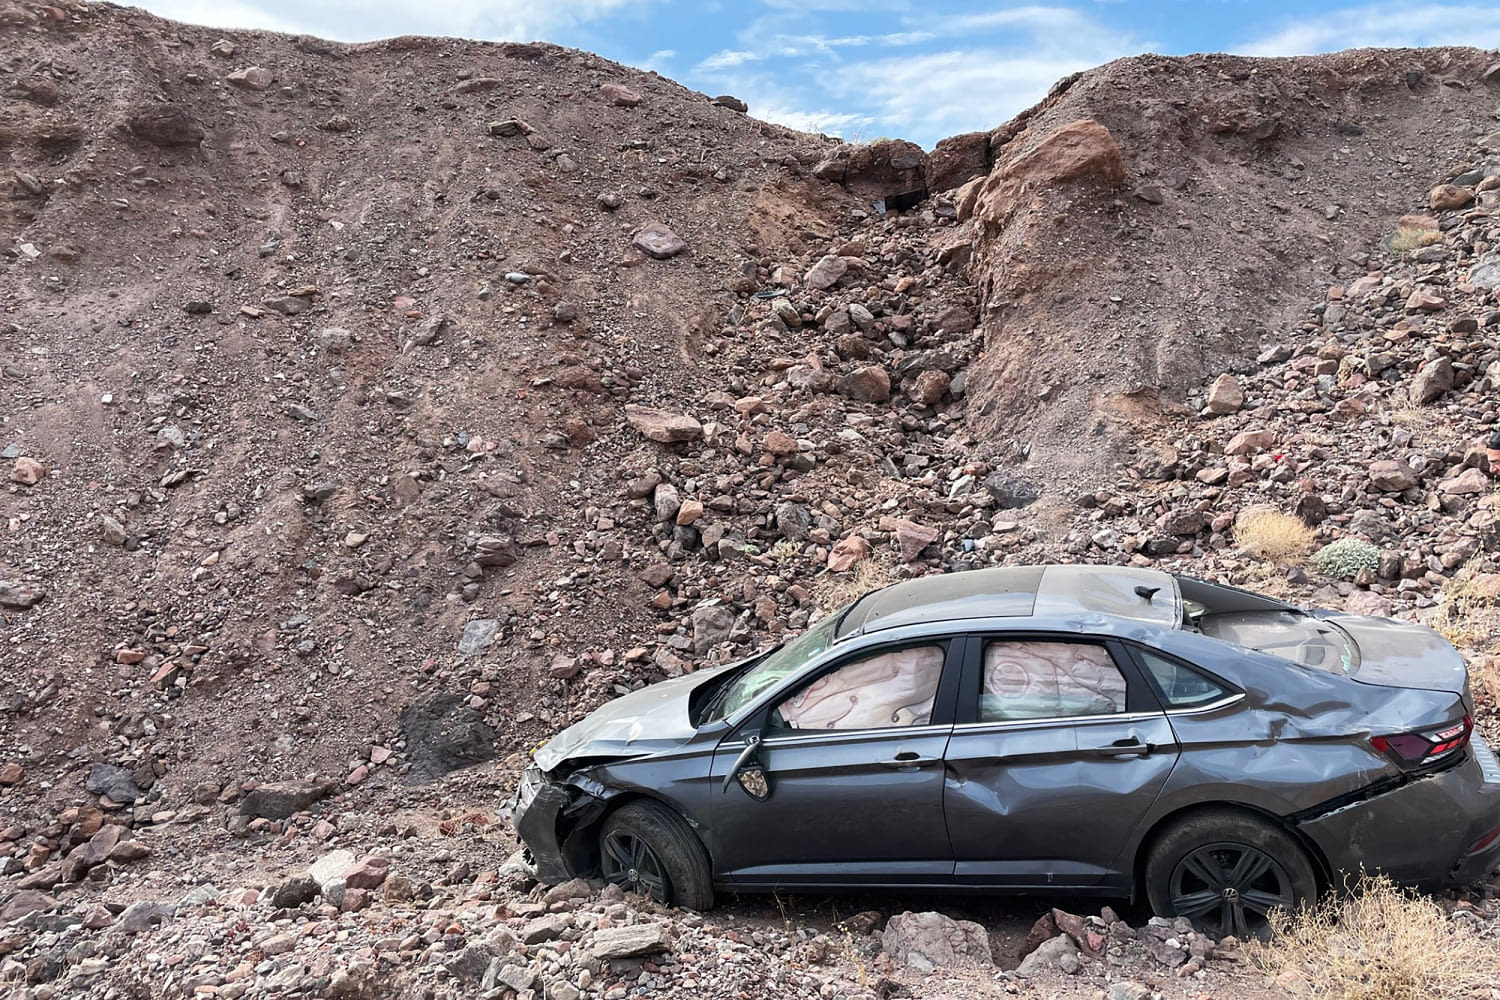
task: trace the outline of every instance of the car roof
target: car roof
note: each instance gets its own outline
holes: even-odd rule
[[[1106,615],[1175,628],[1181,620],[1181,597],[1174,577],[1157,570],[1109,565],[1049,565],[1000,567],[916,578],[867,594],[846,610],[836,632],[836,640],[876,631],[916,624],[998,618],[1050,618],[1083,615]]]

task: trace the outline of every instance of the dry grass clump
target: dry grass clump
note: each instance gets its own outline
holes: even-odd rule
[[[1254,508],[1241,513],[1234,523],[1235,542],[1248,554],[1256,558],[1277,562],[1299,560],[1310,552],[1316,541],[1316,532],[1297,517],[1267,508]]]
[[[1500,576],[1477,571],[1467,566],[1454,575],[1443,587],[1437,607],[1429,624],[1452,644],[1460,648],[1486,646],[1494,635],[1500,632]]]
[[[1398,253],[1406,253],[1419,248],[1440,243],[1443,238],[1439,230],[1403,225],[1399,225],[1396,233],[1390,239],[1388,244],[1390,251]]]
[[[1254,961],[1292,987],[1301,986],[1313,996],[1330,1000],[1458,1000],[1488,995],[1491,985],[1500,981],[1500,950],[1482,939],[1474,927],[1446,912],[1433,899],[1401,890],[1387,878],[1362,876],[1349,895],[1330,895],[1318,905],[1292,913],[1277,911],[1272,918],[1273,937],[1269,943],[1250,943],[1248,952]]]
[[[825,612],[839,609],[868,592],[882,588],[896,582],[895,572],[891,567],[874,558],[868,557],[856,564],[852,570],[845,574],[824,573],[814,586],[812,595],[815,605]]]

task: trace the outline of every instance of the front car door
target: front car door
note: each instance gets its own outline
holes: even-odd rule
[[[708,840],[717,871],[730,884],[748,887],[881,886],[943,885],[949,883],[954,861],[942,812],[944,754],[949,740],[965,642],[944,637],[868,646],[836,658],[789,693],[774,696],[723,742],[714,757]],[[720,789],[752,734],[761,735],[758,758],[769,795],[758,801],[737,780]]]
[[[955,856],[955,880],[960,883],[1039,888],[1128,889],[1131,873],[1119,858],[1154,802],[1176,760],[1178,748],[1169,722],[1135,665],[1118,643],[1069,635],[1003,634],[979,635],[969,639],[954,732],[948,746],[944,810]]]

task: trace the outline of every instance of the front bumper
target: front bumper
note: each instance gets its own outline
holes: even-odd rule
[[[538,880],[545,883],[558,884],[572,878],[573,874],[564,858],[563,847],[558,835],[558,819],[572,802],[573,797],[566,787],[548,781],[538,767],[529,767],[523,774],[519,785],[507,808],[513,825],[523,845],[525,860]]]
[[[1381,872],[1397,882],[1435,889],[1471,883],[1500,867],[1500,769],[1491,750],[1476,736],[1461,764],[1441,772],[1420,777],[1392,790],[1302,821],[1298,828],[1318,845],[1334,870],[1336,881],[1345,873]]]

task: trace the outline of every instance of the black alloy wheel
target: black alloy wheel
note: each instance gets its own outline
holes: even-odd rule
[[[601,843],[601,864],[603,877],[607,883],[619,886],[627,892],[645,895],[659,902],[668,902],[672,898],[670,882],[662,863],[645,840],[628,832],[617,830],[604,837]]]
[[[1215,809],[1189,814],[1164,829],[1151,844],[1144,859],[1144,887],[1153,912],[1164,917],[1185,917],[1201,930],[1214,937],[1263,938],[1270,933],[1270,915],[1276,910],[1293,911],[1317,899],[1318,881],[1308,855],[1294,837],[1275,823],[1247,812],[1230,809]]]
[[[1220,843],[1199,848],[1180,861],[1172,872],[1169,891],[1173,912],[1215,932],[1218,937],[1233,935],[1242,939],[1258,934],[1267,926],[1271,912],[1278,908],[1291,910],[1296,902],[1291,878],[1283,867],[1260,849],[1242,844]]]
[[[699,910],[711,909],[714,898],[712,868],[703,845],[686,821],[667,805],[653,800],[639,799],[626,803],[607,816],[599,830],[599,856],[601,873],[606,882],[665,904]]]

